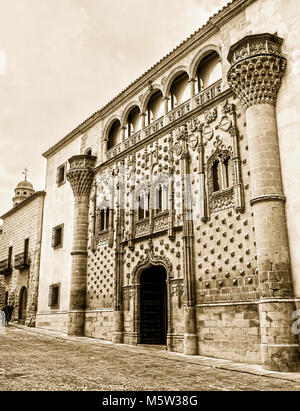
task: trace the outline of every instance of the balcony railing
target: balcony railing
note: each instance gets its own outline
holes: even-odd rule
[[[195,103],[197,107],[201,106],[211,100],[218,95],[221,94],[221,80],[219,80],[207,88],[198,93],[194,98]]]
[[[118,154],[122,152],[122,143],[119,143],[119,144],[113,147],[106,152],[107,159],[110,159],[114,157]]]
[[[140,237],[146,235],[150,233],[150,223],[149,218],[148,218],[137,221],[135,224],[135,235],[136,237]]]
[[[154,134],[168,125],[185,116],[194,109],[200,107],[208,102],[220,94],[221,94],[221,85],[222,81],[220,80],[210,86],[200,92],[189,100],[174,109],[147,126],[142,130],[137,132],[124,141],[113,147],[106,152],[106,156],[108,160],[113,158],[122,152],[134,146],[141,141],[146,138]]]
[[[149,137],[151,135],[155,133],[164,127],[164,117],[162,117],[160,118],[146,127],[144,131],[145,133],[145,137]]]
[[[169,124],[178,119],[182,117],[188,113],[191,109],[191,101],[189,100],[174,109],[167,114],[168,122]]]
[[[14,264],[14,268],[19,270],[22,269],[29,267],[30,263],[28,256],[23,252],[21,253],[16,255],[15,257]]]
[[[123,142],[124,150],[125,150],[129,148],[134,146],[142,139],[142,135],[141,131],[139,131],[135,133]]]
[[[153,216],[153,222],[154,228],[153,226],[153,231],[156,232],[162,231],[168,229],[169,219],[169,211],[167,210]]]
[[[10,274],[12,270],[11,264],[9,260],[7,259],[0,262],[0,275],[3,275]]]

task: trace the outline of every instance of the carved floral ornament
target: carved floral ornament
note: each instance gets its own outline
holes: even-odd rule
[[[228,82],[235,93],[240,99],[244,108],[247,109],[253,105],[265,103],[275,105],[278,92],[281,84],[281,80],[285,70],[286,64],[286,60],[281,53],[281,47],[283,40],[274,35],[268,34],[262,34],[260,35],[254,35],[246,37],[231,47],[228,55],[228,59],[232,66],[228,73]]]

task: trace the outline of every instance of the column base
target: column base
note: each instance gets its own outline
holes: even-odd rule
[[[123,333],[121,332],[113,332],[112,337],[112,343],[117,344],[122,344],[123,342]]]
[[[184,336],[184,354],[189,355],[198,355],[198,337],[196,331],[196,311],[195,307],[185,307],[184,314],[185,331]]]
[[[261,365],[263,369],[280,372],[294,372],[300,370],[299,336],[294,331],[294,324],[295,320],[294,313],[296,309],[294,300],[286,301],[288,300],[273,299],[275,300],[262,300],[259,304],[260,323],[261,333]]]
[[[273,345],[261,344],[261,348],[262,368],[266,370],[272,371],[283,372],[300,372],[299,349],[299,345]]]
[[[173,352],[174,351],[173,338],[173,331],[169,332],[168,331],[166,341],[167,351]]]
[[[196,334],[184,334],[184,354],[187,355],[198,355],[198,338]]]
[[[123,315],[122,311],[114,311],[113,317],[114,325],[114,329],[112,337],[112,342],[115,343],[123,343]]]
[[[68,335],[73,336],[84,336],[85,315],[85,312],[69,312],[68,317]]]

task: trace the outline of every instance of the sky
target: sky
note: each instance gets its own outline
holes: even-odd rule
[[[22,171],[27,167],[29,171],[28,179],[34,186],[35,190],[44,190],[46,160],[41,156],[44,152],[105,104],[200,27],[216,12],[226,5],[229,0],[47,0],[0,0],[0,94],[1,98],[0,111],[0,216],[12,208],[12,199],[16,185],[25,178]]]

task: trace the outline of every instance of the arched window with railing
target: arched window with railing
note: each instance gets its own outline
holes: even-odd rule
[[[105,207],[107,208],[102,208],[100,211],[100,231],[105,231],[109,229],[109,225],[110,211],[109,207]]]
[[[168,184],[164,183],[159,183],[156,187],[153,194],[154,194],[154,198],[153,205],[154,213],[157,214],[161,213],[167,210],[168,208],[168,194],[169,196]]]
[[[111,126],[110,127],[107,138],[107,150],[109,150],[115,146],[120,143],[121,139],[121,124],[119,120],[115,120]]]
[[[186,101],[190,98],[189,91],[189,78],[187,72],[183,72],[180,74],[174,79],[170,88],[170,96],[168,104],[169,104],[169,110],[172,110],[180,105]]]
[[[212,155],[208,161],[208,181],[210,190],[210,193],[215,193],[232,188],[233,184],[233,171],[231,157],[231,153],[227,150],[223,150],[217,149],[215,153]]]
[[[216,82],[222,78],[222,69],[221,65],[220,58],[217,52],[213,51],[214,52],[210,53],[201,60],[198,66],[196,73],[196,93],[198,93]]]
[[[207,161],[208,184],[209,206],[210,212],[220,211],[224,209],[234,207],[233,188],[233,167],[231,158],[232,154],[229,150],[222,150],[218,148]]]
[[[141,121],[140,110],[138,106],[134,106],[130,111],[127,117],[125,133],[125,137],[126,139],[130,137],[132,135],[141,130]]]
[[[162,92],[160,90],[156,90],[152,95],[149,100],[146,109],[146,125],[150,124],[164,115],[163,98]]]
[[[141,192],[137,199],[138,203],[138,220],[142,220],[149,217],[149,210],[150,198],[150,194],[147,192]]]

